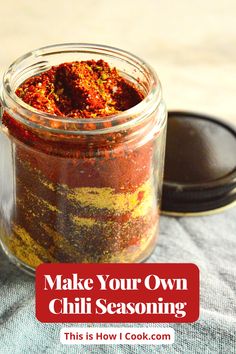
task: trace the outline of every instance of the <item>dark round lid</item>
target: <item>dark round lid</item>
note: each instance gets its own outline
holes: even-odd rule
[[[236,129],[226,123],[214,118],[198,114],[187,112],[172,112],[168,113],[167,139],[165,165],[162,206],[162,211],[166,213],[183,214],[205,212],[218,209],[236,201]]]

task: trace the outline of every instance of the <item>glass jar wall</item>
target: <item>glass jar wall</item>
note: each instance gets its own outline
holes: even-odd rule
[[[2,118],[0,140],[0,237],[3,248],[11,260],[28,272],[33,273],[36,267],[43,262],[141,262],[150,255],[156,243],[158,232],[165,143],[166,109],[162,100],[160,83],[152,69],[140,59],[126,52],[110,47],[81,44],[67,44],[46,47],[27,54],[16,61],[5,74],[2,90]],[[52,66],[67,62],[91,59],[102,59],[118,69],[121,74],[139,88],[145,97],[138,105],[118,114],[93,120],[59,117],[38,111],[27,105],[15,95],[16,88],[26,79],[47,70]]]

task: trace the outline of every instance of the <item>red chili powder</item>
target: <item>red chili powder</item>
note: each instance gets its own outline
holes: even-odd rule
[[[37,109],[54,115],[67,117],[82,118],[91,118],[102,117],[118,113],[126,110],[134,106],[140,102],[143,97],[139,90],[118,73],[117,68],[111,68],[104,60],[90,60],[88,61],[65,63],[58,66],[54,66],[49,70],[37,76],[32,77],[27,80],[16,90],[16,94],[27,104]]]

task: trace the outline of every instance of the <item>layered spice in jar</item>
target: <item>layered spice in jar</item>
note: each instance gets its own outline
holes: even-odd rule
[[[22,58],[17,81],[12,72],[5,74],[5,90],[2,94],[3,122],[0,144],[6,151],[0,162],[0,183],[7,186],[2,193],[0,214],[1,240],[4,249],[11,259],[27,270],[32,272],[41,262],[140,262],[150,254],[155,245],[158,231],[165,139],[165,129],[166,111],[160,95],[160,87],[154,72],[140,60],[127,53],[111,48],[109,55],[100,47],[77,45],[73,61],[63,61],[69,49],[67,45],[63,45],[59,54],[55,51],[55,47],[43,48],[36,61],[37,73],[26,77],[22,74],[33,58],[30,52],[26,64]],[[131,66],[122,70],[125,55]],[[48,59],[46,71],[42,66],[41,57]],[[53,50],[58,60],[50,66]],[[119,66],[112,65],[115,57]],[[85,58],[81,53],[87,53]],[[19,65],[19,60],[14,65]]]

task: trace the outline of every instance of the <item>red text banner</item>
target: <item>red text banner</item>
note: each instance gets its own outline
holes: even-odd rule
[[[105,322],[176,322],[183,323],[196,321],[199,316],[199,271],[197,266],[193,264],[153,264],[145,263],[141,264],[41,264],[36,271],[36,318],[42,322],[71,322],[75,323],[96,322],[100,323]]]

